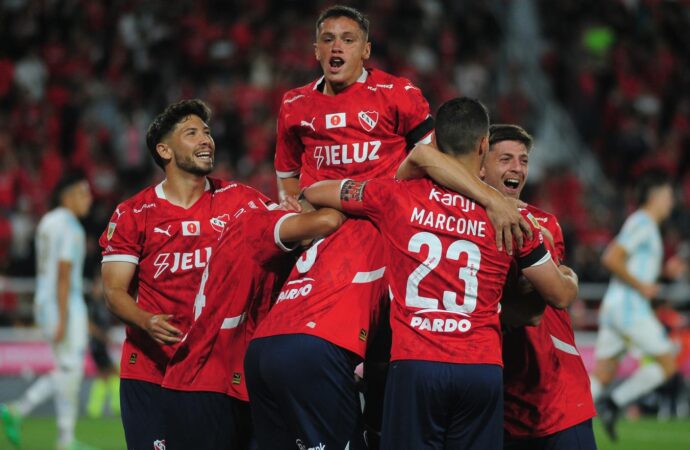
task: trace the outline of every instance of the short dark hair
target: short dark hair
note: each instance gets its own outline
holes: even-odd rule
[[[368,40],[369,28],[370,23],[366,16],[356,9],[348,6],[340,5],[334,5],[322,11],[316,22],[316,35],[318,36],[320,25],[327,19],[331,18],[346,17],[351,19],[357,23]]]
[[[84,181],[89,181],[86,175],[82,170],[76,169],[69,169],[62,175],[52,191],[51,195],[50,204],[51,208],[52,208],[62,205],[62,196],[67,190],[75,185]]]
[[[655,168],[643,173],[638,180],[635,186],[635,198],[637,207],[642,206],[649,200],[651,192],[657,188],[667,185],[671,185],[672,183],[669,173],[661,169]]]
[[[488,135],[489,127],[489,115],[485,106],[478,100],[465,97],[450,100],[441,105],[438,110],[435,125],[435,131],[438,148],[445,153],[455,155],[469,154],[474,150],[481,139]]]
[[[189,100],[183,100],[170,105],[161,113],[155,118],[148,128],[146,136],[146,144],[154,160],[159,167],[164,168],[165,162],[157,152],[156,147],[170,132],[174,130],[175,126],[187,117],[194,115],[198,116],[203,122],[208,123],[211,117],[211,110],[206,103],[198,99],[193,99]]]
[[[489,129],[489,143],[490,147],[500,142],[507,141],[516,141],[522,143],[526,148],[528,152],[531,150],[533,143],[533,137],[524,129],[518,125],[510,124],[492,124]]]

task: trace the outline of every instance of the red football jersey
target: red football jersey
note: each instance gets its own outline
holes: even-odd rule
[[[216,244],[227,222],[241,209],[269,201],[265,196],[247,186],[210,179],[206,191],[196,203],[186,210],[167,201],[161,184],[144,190],[119,205],[111,218],[109,225],[100,238],[100,244],[103,249],[103,263],[119,261],[132,263],[138,266],[130,291],[140,307],[148,312],[170,314],[174,316],[172,323],[184,333],[190,329],[199,306],[195,304],[200,281]],[[179,345],[159,345],[142,330],[127,326],[121,362],[121,377],[140,380],[158,384],[162,382],[168,361]]]
[[[595,415],[595,408],[591,397],[589,377],[575,345],[575,339],[568,311],[547,306],[540,324],[535,327],[523,327],[512,331],[504,336],[504,408],[506,433],[513,438],[536,438],[546,436],[568,428],[589,419]],[[528,209],[543,228],[547,229],[553,237],[553,246],[547,245],[555,261],[564,260],[565,250],[562,232],[556,217],[530,205]]]
[[[395,170],[407,155],[405,150],[431,134],[433,126],[428,104],[420,90],[407,79],[396,77],[375,69],[366,69],[359,80],[335,96],[325,95],[318,89],[322,79],[289,91],[284,96],[279,115],[275,167],[279,177],[300,176],[300,186],[308,186],[317,180],[351,178],[362,180],[384,176],[393,176]]]
[[[254,338],[285,334],[307,334],[319,337],[364,358],[371,325],[378,323],[381,301],[388,301],[387,283],[384,278],[385,263],[382,245],[371,245],[379,239],[378,233],[370,221],[359,219],[348,219],[338,231],[326,238],[317,241],[301,255],[266,319],[258,326]]]
[[[494,231],[483,208],[462,195],[438,186],[428,179],[404,181],[377,179],[356,186],[349,192],[343,192],[343,206],[350,213],[368,216],[381,231],[387,259],[386,273],[392,292],[391,321],[393,336],[391,360],[423,360],[456,363],[502,365],[501,350],[501,336],[498,313],[499,301],[512,258],[506,253],[497,251]],[[535,228],[534,237],[519,250],[518,260],[521,268],[547,262],[550,257],[543,244],[541,232]]]
[[[229,221],[202,278],[197,299],[202,298],[203,308],[195,322],[170,360],[162,385],[167,388],[186,391],[207,391],[223,393],[242,400],[248,400],[243,367],[244,357],[249,340],[254,331],[262,306],[269,304],[277,286],[281,286],[284,279],[281,269],[285,267],[283,258],[290,249],[284,246],[279,239],[278,230],[283,220],[294,213],[280,210],[254,209],[247,208]]]

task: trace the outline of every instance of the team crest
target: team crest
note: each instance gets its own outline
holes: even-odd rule
[[[376,127],[378,120],[379,116],[378,112],[374,111],[360,111],[358,114],[358,119],[360,124],[364,129],[365,131],[370,132]]]
[[[112,237],[116,228],[116,223],[112,222],[109,222],[107,233],[107,240],[110,240]]]
[[[210,223],[213,229],[217,232],[222,233],[225,227],[226,223],[229,219],[229,214],[226,214],[210,219]]]

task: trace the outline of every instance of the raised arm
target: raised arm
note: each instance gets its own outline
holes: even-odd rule
[[[482,181],[454,158],[441,152],[431,145],[417,144],[400,166],[395,177],[399,179],[410,179],[428,176],[438,183],[448,188],[473,199],[486,208],[490,220],[496,231],[496,244],[498,249],[502,251],[504,244],[508,253],[512,254],[514,239],[518,249],[523,245],[523,232],[529,241],[532,237],[531,229],[526,221],[517,210],[517,206],[525,206],[513,200],[508,199],[495,189]]]
[[[153,314],[138,307],[134,298],[129,294],[128,290],[136,269],[136,265],[130,262],[103,262],[102,267],[102,277],[104,285],[104,293],[108,309],[117,317],[129,325],[146,331],[152,339],[161,344],[172,344],[180,341],[182,332],[168,322],[173,316],[169,314]]]
[[[284,220],[280,226],[279,233],[281,242],[295,242],[314,239],[327,236],[337,230],[347,218],[339,211],[331,208],[322,208],[316,211],[308,212],[301,214],[291,215]]]

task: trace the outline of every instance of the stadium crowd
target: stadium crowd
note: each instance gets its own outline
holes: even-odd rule
[[[47,2],[27,0],[3,3],[0,7],[0,181],[0,273],[11,276],[33,275],[33,228],[47,208],[47,196],[66,167],[79,167],[88,173],[97,200],[86,224],[89,241],[89,268],[97,267],[98,255],[96,240],[116,202],[163,175],[146,156],[143,132],[159,107],[181,98],[207,98],[214,111],[212,127],[219,151],[216,173],[219,177],[243,180],[275,199],[276,192],[272,165],[275,143],[275,122],[281,95],[290,87],[308,82],[318,69],[304,42],[311,42],[312,18],[325,2],[218,1],[165,3],[132,1],[77,1]],[[630,209],[629,190],[639,172],[651,166],[663,166],[676,183],[680,203],[665,232],[666,255],[687,254],[690,210],[689,104],[690,76],[686,62],[690,45],[683,31],[690,20],[682,2],[541,1],[538,6],[546,45],[542,65],[564,107],[569,111],[586,145],[595,152],[615,195],[584,185],[567,167],[554,167],[525,191],[528,199],[560,216],[569,250],[567,260],[585,281],[606,281],[607,274],[597,260]],[[539,105],[532,104],[517,83],[505,87],[497,82],[504,2],[450,2],[423,0],[415,2],[389,1],[367,5],[357,2],[377,25],[370,36],[375,50],[369,64],[410,79],[421,87],[433,110],[444,100],[460,94],[480,98],[490,108],[493,122],[520,123],[532,129],[539,118]],[[17,302],[5,294],[2,311],[6,314]]]

